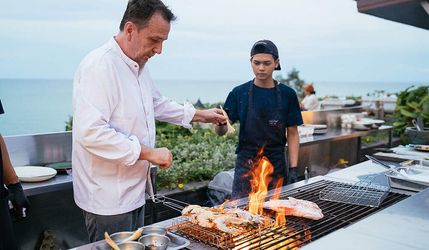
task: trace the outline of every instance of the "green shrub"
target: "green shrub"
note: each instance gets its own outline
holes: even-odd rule
[[[412,126],[412,120],[419,116],[423,117],[425,127],[429,126],[429,86],[421,86],[414,89],[414,86],[412,86],[399,93],[395,109],[393,114],[394,120],[393,126],[395,127],[395,133],[401,136],[401,139],[404,139],[403,136],[405,128]]]
[[[169,124],[165,124],[157,123],[157,147],[167,147],[173,152],[173,166],[168,169],[158,169],[157,178],[157,187],[176,188],[179,183],[186,183],[196,181],[211,180],[215,175],[221,171],[233,168],[235,161],[235,149],[238,138],[238,133],[221,137],[216,134],[210,129],[205,129],[198,126],[189,130]]]

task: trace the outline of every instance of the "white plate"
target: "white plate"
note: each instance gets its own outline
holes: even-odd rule
[[[364,126],[370,126],[375,123],[370,120],[366,120],[362,119],[363,120],[355,121],[354,120],[353,125]]]
[[[323,129],[327,128],[327,125],[325,124],[304,124],[304,126],[311,127],[313,127],[315,129]]]
[[[47,167],[35,166],[23,166],[21,167],[16,167],[14,168],[17,175],[20,181],[25,182],[38,182],[47,180],[52,178],[58,173],[55,169]]]

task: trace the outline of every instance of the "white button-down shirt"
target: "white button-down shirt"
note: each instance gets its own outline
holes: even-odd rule
[[[315,94],[310,94],[312,95],[306,95],[302,101],[301,103],[302,103],[305,109],[311,111],[320,109],[320,104],[318,100],[318,99]]]
[[[77,205],[84,210],[93,213],[103,215],[111,215],[125,213],[140,207],[145,204],[145,190],[150,164],[146,161],[138,160],[142,144],[153,148],[155,144],[155,119],[172,123],[186,127],[191,127],[190,123],[195,113],[194,107],[190,104],[186,103],[182,106],[161,95],[154,86],[146,64],[142,69],[135,61],[125,55],[113,37],[108,43],[90,53],[80,64],[74,78],[73,101],[73,176],[74,198]]]

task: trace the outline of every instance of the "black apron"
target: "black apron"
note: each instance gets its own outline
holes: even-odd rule
[[[261,119],[260,115],[256,113],[254,106],[254,83],[251,84],[248,94],[248,104],[246,118],[244,126],[243,136],[240,139],[240,150],[237,154],[234,177],[232,195],[233,199],[247,197],[250,190],[250,177],[246,175],[257,161],[257,152],[260,147],[264,147],[263,156],[266,156],[274,167],[273,179],[269,185],[269,189],[274,188],[276,183],[283,177],[286,182],[287,172],[285,155],[285,151],[286,137],[285,139],[286,126],[285,122],[282,118],[281,113],[282,102],[279,88],[275,81],[275,103],[276,107],[266,120]],[[265,136],[268,138],[278,138],[273,141],[263,145],[259,143],[252,142],[253,145],[247,145],[248,141],[246,139],[250,136]]]
[[[0,147],[0,176],[1,180],[0,182],[1,186],[0,187],[0,201],[0,250],[14,250],[18,248],[14,239],[14,235],[12,227],[12,221],[10,216],[8,203],[7,192],[4,187],[3,176],[3,165],[2,152]]]

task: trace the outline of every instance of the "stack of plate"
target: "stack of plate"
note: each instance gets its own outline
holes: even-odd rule
[[[370,118],[363,118],[359,120],[353,122],[353,128],[357,130],[367,130],[375,128],[377,128],[383,124],[384,122],[383,120],[379,120]]]
[[[313,135],[314,134],[323,134],[327,133],[327,125],[325,124],[305,124],[305,126],[309,127],[313,127],[314,129]]]

